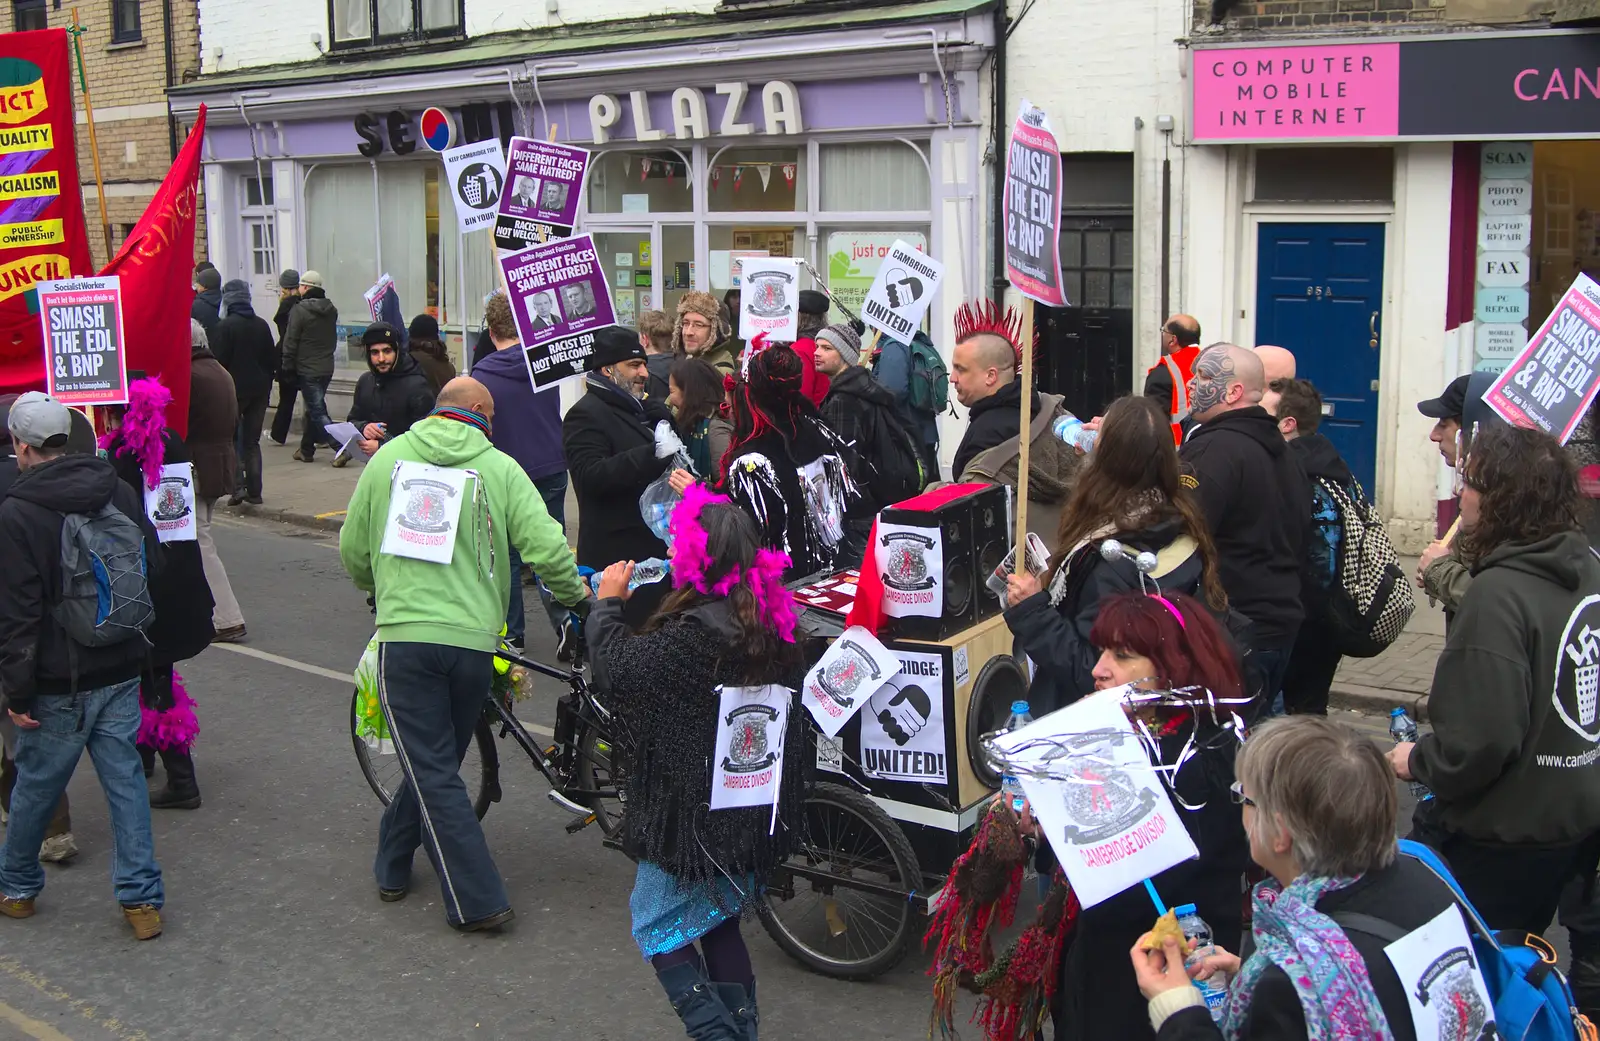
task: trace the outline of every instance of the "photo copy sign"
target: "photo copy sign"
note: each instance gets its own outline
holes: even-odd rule
[[[1006,253],[1007,276],[1020,293],[1046,306],[1061,307],[1068,305],[1063,290],[1059,250],[1061,203],[1062,159],[1045,112],[1023,99],[1008,148],[1005,187]]]
[[[146,513],[157,533],[160,543],[197,540],[196,496],[192,463],[162,464],[157,485],[154,489],[146,488],[144,495]]]
[[[43,334],[48,394],[69,405],[125,404],[128,400],[120,282],[119,275],[38,282],[39,311]]]
[[[453,193],[460,232],[469,233],[495,224],[505,179],[505,162],[501,144],[497,138],[445,150],[441,155],[447,180]]]
[[[1018,754],[1020,763],[1049,761],[1050,778],[1020,773],[1019,779],[1047,838],[1083,907],[1091,907],[1181,862],[1199,857],[1197,850],[1124,713],[1118,693],[1110,691],[1090,696],[997,739],[999,747],[1010,754],[1034,741],[1049,742]]]
[[[793,342],[798,338],[799,264],[795,259],[775,257],[745,257],[741,271],[739,337],[748,341],[763,333],[771,342]]]
[[[1590,406],[1600,386],[1600,284],[1581,273],[1515,360],[1503,371],[1483,397],[1497,414],[1514,425],[1537,428],[1558,437],[1565,445]]]
[[[495,225],[495,244],[500,250],[517,251],[539,243],[570,236],[575,223],[590,155],[588,150],[573,146],[521,137],[512,137],[505,165],[505,181]]]
[[[881,686],[900,670],[900,661],[864,626],[851,626],[836,640],[806,677],[802,693],[802,702],[825,735],[831,739]]]
[[[898,341],[909,343],[919,328],[944,275],[944,265],[915,249],[902,240],[895,240],[888,255],[880,263],[878,272],[863,302],[861,316],[867,325]]]
[[[947,783],[948,774],[946,720],[944,714],[944,660],[941,654],[895,651],[900,670],[871,697],[861,717],[859,762],[867,777],[930,783]]]
[[[599,261],[592,237],[587,234],[536,246],[519,253],[502,256],[500,262],[533,385],[542,391],[564,380],[583,375],[594,352],[595,331],[616,323],[609,285]]]
[[[938,527],[920,527],[886,523],[880,518],[876,526],[876,564],[883,587],[882,605],[885,613],[891,617],[941,617],[944,579],[942,529]]]
[[[716,749],[714,758],[710,807],[712,811],[737,808],[775,805],[781,786],[784,738],[792,692],[781,685],[721,688]]]

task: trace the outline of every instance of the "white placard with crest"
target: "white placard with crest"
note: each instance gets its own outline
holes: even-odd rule
[[[145,490],[144,498],[147,515],[157,532],[160,543],[197,540],[196,497],[192,463],[173,463],[162,465],[156,488]]]
[[[825,735],[832,738],[884,683],[888,682],[900,669],[900,660],[864,626],[851,626],[839,637],[806,676],[802,692],[802,702]]]
[[[781,785],[784,737],[793,692],[781,684],[748,687],[728,686],[721,687],[716,748],[712,766],[711,810],[775,805]]]
[[[397,464],[391,482],[390,501],[380,553],[446,565],[451,562],[464,502],[466,481],[474,474],[469,470],[439,467],[408,460]]]

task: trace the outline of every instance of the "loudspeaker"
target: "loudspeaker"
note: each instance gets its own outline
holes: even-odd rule
[[[889,554],[893,547],[881,543],[877,550],[879,567],[889,573],[885,578],[886,595],[918,596],[928,578],[918,572],[915,557],[937,538],[944,558],[937,590],[940,612],[937,617],[921,616],[892,619],[890,633],[902,639],[941,640],[970,628],[999,611],[999,598],[984,585],[989,574],[1000,564],[1010,547],[1006,488],[987,484],[923,509],[915,504],[939,495],[933,492],[880,512],[879,523],[919,531],[903,538],[905,547],[898,552],[908,563],[900,586],[893,580],[899,560]]]

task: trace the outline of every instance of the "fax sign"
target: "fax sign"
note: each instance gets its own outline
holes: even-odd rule
[[[895,340],[909,342],[920,326],[944,277],[944,264],[897,239],[879,266],[879,271],[863,302],[862,317],[866,324]]]

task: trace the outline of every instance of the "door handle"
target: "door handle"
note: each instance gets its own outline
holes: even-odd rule
[[[1369,348],[1376,349],[1379,345],[1377,323],[1379,316],[1379,311],[1374,310],[1370,315],[1369,322]]]

